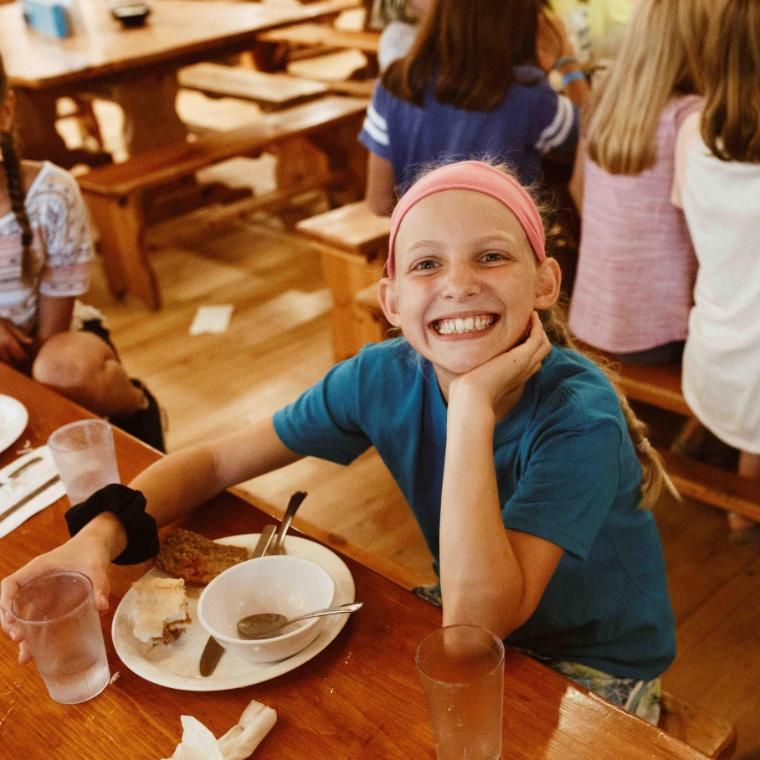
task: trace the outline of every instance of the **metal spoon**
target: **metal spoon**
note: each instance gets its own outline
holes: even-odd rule
[[[299,621],[315,617],[337,614],[346,614],[357,610],[362,607],[363,602],[353,602],[312,612],[289,619],[285,615],[274,613],[258,613],[243,617],[237,622],[237,630],[241,637],[247,639],[253,639],[268,638],[278,634],[283,627]]]

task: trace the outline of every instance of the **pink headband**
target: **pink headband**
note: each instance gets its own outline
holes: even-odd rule
[[[472,190],[492,197],[499,201],[513,213],[522,227],[538,260],[545,261],[545,239],[542,220],[533,200],[529,194],[516,179],[486,162],[478,161],[462,161],[443,166],[425,175],[403,195],[395,207],[391,217],[387,271],[389,277],[394,277],[395,241],[398,230],[407,212],[421,200],[438,192],[454,189]]]

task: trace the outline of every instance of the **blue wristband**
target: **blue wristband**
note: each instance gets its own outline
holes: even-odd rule
[[[583,79],[585,80],[585,73],[579,70],[575,70],[567,73],[562,76],[562,87],[565,88],[574,81],[577,81]]]

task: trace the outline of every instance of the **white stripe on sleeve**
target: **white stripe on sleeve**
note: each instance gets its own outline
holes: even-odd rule
[[[388,146],[389,142],[387,131],[382,130],[376,126],[370,118],[369,119],[369,113],[363,124],[363,128],[375,141],[381,145]]]
[[[574,121],[574,109],[571,101],[566,96],[558,95],[558,106],[553,120],[542,132],[535,146],[542,154],[564,143],[573,127]]]

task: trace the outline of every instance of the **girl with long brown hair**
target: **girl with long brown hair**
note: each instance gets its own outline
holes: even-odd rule
[[[10,88],[0,59],[0,301],[0,361],[14,366],[94,412],[111,418],[113,422],[159,449],[164,447],[158,406],[152,396],[138,381],[131,381],[114,352],[102,323],[84,310],[75,317],[76,298],[87,291],[93,251],[87,212],[76,182],[67,172],[51,163],[23,161],[19,157],[14,136],[15,94]],[[74,323],[85,328],[71,329]]]
[[[376,214],[389,214],[395,202],[396,191],[409,183],[422,165],[434,162],[488,157],[508,164],[526,184],[539,178],[541,155],[551,150],[573,150],[577,137],[577,110],[568,98],[553,91],[539,63],[558,70],[568,91],[587,88],[562,26],[547,17],[542,0],[432,0],[409,54],[389,66],[375,90],[359,140],[369,149],[367,201]]]

